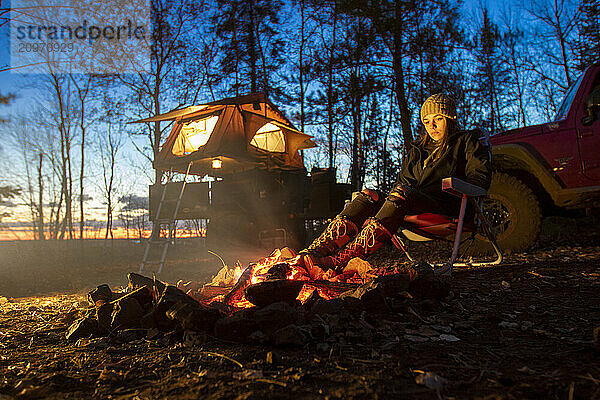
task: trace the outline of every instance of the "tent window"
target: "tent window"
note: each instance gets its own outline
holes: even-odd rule
[[[183,124],[183,125],[179,134],[179,138],[178,143],[174,144],[172,152],[176,155],[187,155],[197,150],[207,143],[216,124],[220,116],[217,115],[199,120],[193,121]]]
[[[250,143],[251,145],[263,150],[271,152],[285,152],[285,140],[284,135],[280,128],[276,125],[271,123],[267,123],[259,129],[252,139]]]

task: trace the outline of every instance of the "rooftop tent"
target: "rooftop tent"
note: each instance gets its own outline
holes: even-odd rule
[[[160,169],[171,169],[184,173],[189,162],[193,161],[190,173],[200,175],[219,175],[238,172],[256,168],[271,170],[304,170],[304,163],[298,151],[316,146],[311,137],[297,130],[293,125],[262,92],[248,95],[224,99],[202,105],[191,106],[134,122],[174,121],[171,132],[161,148],[158,156],[154,163],[154,167]],[[212,167],[220,164],[221,168],[217,171]],[[213,164],[213,160],[219,160],[220,163]]]

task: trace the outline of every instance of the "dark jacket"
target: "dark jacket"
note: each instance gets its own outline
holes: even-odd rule
[[[403,164],[396,184],[406,185],[423,192],[444,203],[458,204],[460,200],[455,196],[442,192],[441,187],[442,178],[455,177],[489,190],[491,179],[491,167],[489,149],[478,140],[484,133],[477,129],[469,131],[456,131],[449,139],[448,146],[438,158],[430,162],[423,169],[423,162],[428,156],[427,151],[416,144],[411,145],[406,160]]]

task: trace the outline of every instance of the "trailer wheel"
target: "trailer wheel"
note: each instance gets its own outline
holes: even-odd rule
[[[489,198],[484,201],[482,206],[484,214],[496,233],[499,246],[504,253],[510,253],[524,250],[533,245],[540,232],[542,215],[538,199],[530,188],[518,179],[505,173],[494,172],[490,188],[488,192]],[[474,243],[465,250],[468,255],[484,255],[493,254],[493,249],[489,241],[477,233]]]

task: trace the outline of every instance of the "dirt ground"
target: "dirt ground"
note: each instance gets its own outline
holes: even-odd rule
[[[131,399],[180,398],[250,399],[277,398],[545,399],[600,399],[600,352],[594,348],[593,330],[600,325],[600,245],[596,231],[568,233],[574,226],[566,226],[554,232],[544,232],[536,248],[526,253],[510,255],[502,266],[459,270],[453,275],[451,295],[440,302],[415,302],[414,307],[365,317],[376,333],[368,337],[338,336],[324,343],[312,343],[302,347],[277,347],[230,343],[206,335],[188,334],[183,339],[163,337],[159,340],[144,338],[123,343],[90,341],[67,342],[64,336],[66,328],[87,306],[85,292],[49,296],[0,298],[0,398],[118,398]]]

